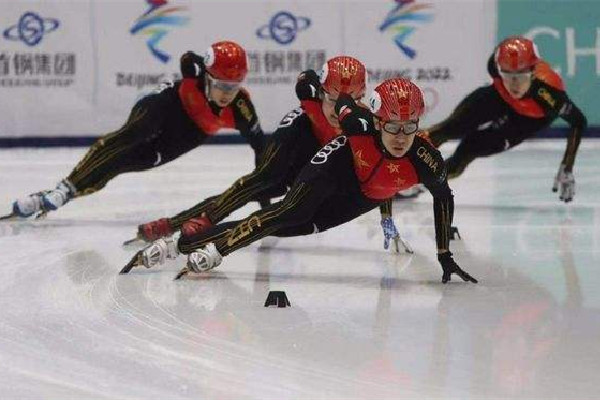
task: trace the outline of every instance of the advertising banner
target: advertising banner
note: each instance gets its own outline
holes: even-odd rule
[[[489,82],[486,66],[487,60],[493,49],[494,31],[494,3],[480,1],[450,1],[446,0],[408,1],[382,1],[348,2],[344,8],[344,51],[361,59],[367,64],[372,86],[387,78],[401,76],[410,78],[424,91],[427,108],[424,124],[435,123],[448,116],[461,99],[475,88]]]
[[[94,51],[91,40],[92,15],[89,1],[65,2],[50,2],[5,1],[0,3],[2,11],[0,15],[0,136],[24,136],[33,135],[64,136],[82,134],[80,123],[93,117],[96,113],[92,103],[92,90],[90,72],[94,67]]]
[[[213,42],[226,39],[237,41],[248,50],[250,72],[246,82],[266,132],[274,130],[283,115],[298,105],[294,90],[295,79],[302,70],[320,68],[327,58],[342,54],[355,56],[366,64],[370,74],[368,90],[384,79],[395,76],[409,77],[424,89],[428,108],[423,125],[437,122],[448,115],[465,94],[488,81],[485,63],[495,44],[495,3],[482,0],[458,1],[436,0],[302,1],[213,0],[207,1],[177,0],[67,0],[23,1],[1,1],[0,35],[0,137],[47,136],[96,136],[118,129],[127,117],[135,101],[156,88],[165,80],[179,79],[179,56],[189,49],[201,54]]]
[[[226,39],[236,41],[246,48],[249,60],[249,74],[245,84],[256,106],[265,130],[271,131],[290,109],[297,107],[294,85],[297,75],[304,70],[320,68],[329,55],[338,52],[342,41],[340,34],[339,3],[209,1],[170,1],[153,9],[144,1],[131,1],[119,3],[108,2],[96,4],[97,21],[110,21],[110,23],[99,23],[97,29],[99,85],[98,106],[112,115],[123,114],[119,111],[130,107],[135,99],[153,89],[163,80],[179,77],[179,56],[189,49],[201,55],[211,43]]]

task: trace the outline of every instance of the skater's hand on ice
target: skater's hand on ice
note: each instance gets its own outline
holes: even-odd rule
[[[572,171],[566,171],[566,164],[561,164],[558,172],[554,179],[552,191],[556,192],[560,190],[559,195],[559,199],[567,203],[568,202],[572,201],[575,193],[575,180]]]
[[[384,248],[386,251],[389,247],[390,240],[395,240],[395,248],[396,252],[399,252],[398,243],[397,239],[399,238],[399,234],[392,217],[385,217],[381,219],[381,225],[383,230],[384,236]]]
[[[406,253],[413,254],[414,252],[410,245],[400,235],[396,227],[392,217],[384,217],[381,221],[381,225],[383,230],[384,236],[384,249],[386,250],[389,248],[390,240],[393,240],[394,246],[394,250],[396,253],[400,253],[400,247],[402,247]]]
[[[442,266],[443,272],[442,283],[446,283],[451,280],[451,275],[454,274],[458,275],[463,281],[475,283],[479,282],[459,267],[452,257],[452,253],[450,251],[446,251],[446,252],[438,254],[438,260]]]

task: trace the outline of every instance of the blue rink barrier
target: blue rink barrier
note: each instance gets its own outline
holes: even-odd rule
[[[99,137],[95,136],[59,137],[45,137],[27,136],[29,137],[0,138],[0,148],[15,148],[60,147],[88,147]],[[204,143],[209,144],[242,144],[247,143],[240,134],[227,134],[220,134],[211,137]],[[551,128],[543,131],[534,137],[536,139],[565,139],[569,131],[569,128]],[[600,126],[594,126],[587,129],[584,133],[584,138],[588,137],[593,138],[600,138]]]

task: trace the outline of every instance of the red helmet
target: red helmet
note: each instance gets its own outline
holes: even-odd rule
[[[417,85],[406,79],[402,78],[394,78],[386,80],[376,87],[369,98],[369,105],[371,112],[384,121],[396,120],[400,121],[417,120],[424,112],[425,106],[422,92]]]
[[[338,56],[330,59],[324,64],[320,74],[320,81],[323,89],[329,93],[346,93],[355,98],[363,97],[366,89],[366,68],[360,61],[352,57],[346,56]]]
[[[204,56],[204,61],[208,73],[215,79],[234,82],[242,82],[246,77],[248,70],[248,65],[246,53],[242,47],[236,43],[231,41],[222,41],[213,44],[208,48]]]
[[[513,36],[502,41],[498,46],[495,53],[495,60],[499,70],[506,72],[516,72],[533,69],[534,66],[539,59],[537,49],[534,43],[530,40],[520,36]]]

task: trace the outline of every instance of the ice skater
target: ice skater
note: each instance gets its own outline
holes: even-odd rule
[[[442,282],[446,284],[454,273],[465,281],[478,282],[455,263],[449,248],[450,232],[454,209],[453,194],[447,183],[446,167],[440,154],[427,140],[417,135],[420,118],[424,110],[423,92],[413,83],[404,79],[388,79],[375,88],[368,101],[370,111],[357,105],[351,95],[341,93],[336,100],[335,109],[343,132],[317,151],[303,168],[283,200],[252,214],[244,220],[217,224],[195,235],[181,236],[177,242],[171,237],[160,239],[135,255],[121,272],[127,272],[134,266],[154,267],[181,254],[188,254],[187,265],[177,277],[185,276],[189,272],[201,273],[219,266],[225,256],[266,236],[298,236],[321,232],[348,222],[388,201],[396,192],[422,182],[432,194],[438,260],[443,270]]]
[[[558,116],[568,123],[571,129],[567,141],[566,149],[553,183],[552,190],[559,193],[560,201],[571,202],[575,193],[574,163],[583,132],[586,128],[588,120],[567,94],[562,80],[538,54],[535,44],[530,40],[519,36],[506,38],[497,47],[488,62],[488,70],[493,80],[492,84],[477,89],[467,96],[447,119],[428,129],[427,133],[433,144],[438,147],[450,139],[460,139],[460,143],[452,155],[446,160],[449,178],[459,177],[471,162],[480,157],[485,157],[511,149],[550,125]]]
[[[257,114],[247,91],[241,87],[248,70],[246,52],[239,44],[229,41],[221,41],[211,45],[202,58],[191,51],[184,54],[180,61],[182,80],[163,84],[158,91],[143,98],[135,104],[126,123],[118,130],[99,138],[67,177],[60,181],[56,188],[35,193],[14,201],[12,213],[3,218],[24,218],[41,215],[61,207],[73,199],[99,191],[112,179],[123,173],[143,171],[166,164],[204,143],[207,138],[223,128],[236,128],[248,142],[258,156],[264,147],[264,136]]]
[[[170,218],[163,218],[138,226],[137,238],[149,242],[174,234],[179,229],[184,236],[193,235],[207,229],[214,224],[220,223],[234,211],[257,199],[283,195],[294,182],[301,170],[319,149],[341,133],[341,129],[334,109],[335,103],[340,93],[346,93],[359,103],[366,93],[366,69],[363,63],[355,58],[347,56],[337,56],[328,60],[320,71],[308,70],[299,75],[295,90],[301,105],[284,116],[274,134],[267,137],[264,153],[253,172],[236,180],[229,188],[219,195],[210,197],[190,208]],[[392,218],[391,200],[381,204],[381,222],[384,232],[384,248],[388,248],[391,242],[396,251],[413,252],[409,244],[400,236]]]

